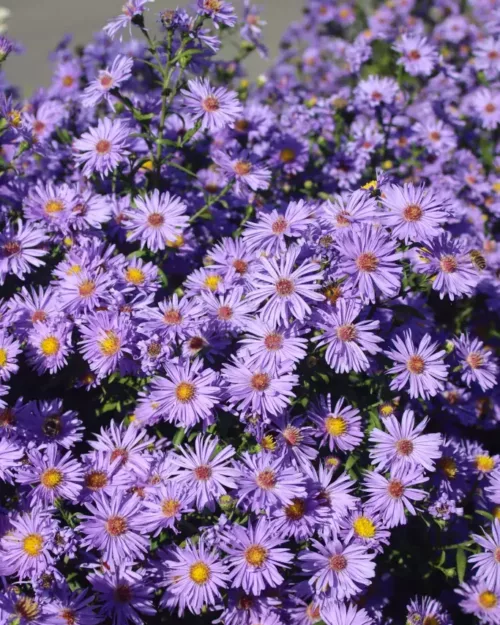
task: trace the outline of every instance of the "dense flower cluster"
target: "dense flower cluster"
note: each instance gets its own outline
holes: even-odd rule
[[[264,55],[261,11],[247,0],[238,8],[226,0],[197,0],[191,9],[157,10],[155,27],[152,0],[127,0],[121,13],[76,54],[64,38],[53,54],[53,83],[23,102],[1,74],[0,146],[0,625],[63,625],[189,623],[232,625],[457,625],[500,624],[500,405],[498,360],[500,301],[500,148],[500,4],[494,0],[394,0],[384,3],[308,0],[302,21],[287,28],[277,62],[253,86],[244,75],[244,59],[255,50]],[[220,61],[221,41],[240,35],[237,57]],[[19,47],[0,35],[0,63]]]

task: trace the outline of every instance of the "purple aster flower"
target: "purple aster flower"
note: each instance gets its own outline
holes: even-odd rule
[[[484,87],[475,92],[472,97],[472,104],[478,118],[480,119],[482,127],[489,130],[494,130],[500,123],[500,93]]]
[[[413,599],[407,607],[407,621],[408,625],[417,625],[420,623],[439,623],[439,625],[453,625],[448,613],[444,609],[440,602],[430,597],[425,596],[423,597]]]
[[[29,334],[28,339],[28,346],[27,353],[30,365],[41,375],[47,371],[51,373],[56,372],[67,364],[67,357],[72,349],[71,340],[71,326],[66,323],[45,323],[41,322],[35,324]]]
[[[90,367],[99,377],[103,377],[116,370],[131,353],[130,342],[132,334],[131,321],[124,315],[118,315],[105,312],[98,312],[86,317],[86,324],[80,324],[79,329],[82,339],[79,343],[80,351]]]
[[[265,452],[251,455],[247,452],[243,452],[240,467],[240,475],[238,485],[238,491],[239,497],[238,504],[242,504],[246,508],[258,512],[262,509],[267,510],[274,505],[288,505],[292,503],[294,498],[302,498],[306,497],[305,478],[294,466],[285,466],[282,458],[272,456]]]
[[[95,497],[97,493],[103,492],[111,497],[117,490],[126,490],[130,485],[131,477],[130,473],[125,470],[120,470],[122,467],[121,455],[112,459],[112,452],[93,451],[86,455],[83,469],[84,473],[83,478],[83,487],[78,500],[82,502]]]
[[[274,140],[270,147],[271,152],[270,156],[269,165],[273,171],[281,168],[286,175],[295,175],[305,170],[309,160],[309,145],[307,141],[291,134],[279,134]]]
[[[155,536],[161,533],[165,529],[170,529],[175,533],[179,532],[174,525],[181,520],[183,514],[193,512],[191,505],[193,498],[193,491],[188,489],[187,485],[175,482],[171,482],[162,485],[155,490],[150,499],[144,501],[144,509],[141,516],[141,523],[146,533],[151,533]]]
[[[379,212],[378,206],[374,197],[367,190],[361,189],[353,192],[345,198],[340,195],[335,195],[333,201],[329,200],[321,206],[321,212],[320,219],[328,227],[337,230],[354,227],[364,223],[371,223],[377,216]]]
[[[364,226],[357,230],[350,230],[346,232],[337,245],[341,258],[339,270],[349,275],[349,280],[359,291],[360,296],[366,301],[374,303],[378,294],[387,297],[394,297],[398,294],[401,283],[402,267],[395,262],[402,258],[402,254],[395,251],[394,242],[382,231],[369,226]]]
[[[96,79],[94,79],[84,91],[82,97],[82,102],[85,107],[93,107],[103,100],[110,102],[111,96],[110,91],[118,87],[124,82],[129,79],[132,74],[133,59],[119,55],[115,57],[110,68],[104,70],[100,70]]]
[[[406,331],[404,335],[404,340],[399,337],[393,339],[393,349],[386,352],[387,356],[393,359],[396,364],[386,372],[390,374],[397,374],[390,384],[391,389],[400,390],[409,386],[410,397],[427,399],[436,395],[436,392],[444,390],[444,382],[447,378],[448,365],[444,364],[443,358],[447,353],[443,350],[437,351],[437,343],[432,343],[429,333],[423,336],[418,346],[414,345],[411,331]]]
[[[389,528],[406,524],[405,509],[413,515],[417,512],[413,504],[414,501],[421,501],[427,497],[427,493],[414,487],[429,480],[424,476],[420,467],[405,467],[404,469],[392,470],[389,479],[379,473],[370,471],[366,473],[365,488],[369,495],[368,504],[375,512],[380,512],[384,523]]]
[[[363,506],[359,502],[355,508],[349,511],[348,515],[343,517],[340,522],[340,530],[339,534],[344,543],[348,543],[353,542],[364,546],[377,552],[384,552],[384,546],[389,544],[390,532],[383,524],[380,513],[375,512],[368,506]]]
[[[19,367],[17,363],[17,357],[21,352],[19,341],[16,341],[13,337],[9,336],[5,330],[0,329],[0,380],[7,381],[12,375],[17,373]]]
[[[406,183],[403,187],[396,185],[389,185],[384,188],[383,203],[388,211],[383,217],[383,224],[392,229],[392,235],[402,240],[406,243],[427,241],[439,235],[442,230],[442,224],[447,220],[447,214],[443,203],[433,191],[422,186],[417,187]]]
[[[454,515],[459,516],[463,516],[464,509],[457,506],[457,501],[450,498],[446,492],[443,492],[428,508],[429,513],[435,518],[447,521],[451,519]]]
[[[317,457],[318,452],[314,438],[315,431],[310,425],[306,425],[306,420],[302,417],[293,417],[285,414],[274,420],[274,425],[272,432],[276,439],[276,448],[285,461],[290,460],[294,464],[301,466],[306,466]]]
[[[463,583],[455,592],[465,598],[458,603],[462,610],[467,614],[471,614],[480,619],[480,622],[495,625],[500,621],[500,591],[491,588],[481,580],[468,583]]]
[[[490,501],[496,504],[500,504],[500,470],[497,470],[490,474],[489,479],[488,485],[485,490]]]
[[[24,456],[24,450],[17,444],[15,440],[10,440],[6,438],[0,438],[0,480],[7,482],[12,483],[12,470],[21,465],[18,461]]]
[[[355,94],[356,101],[364,108],[376,108],[383,104],[389,105],[393,103],[399,90],[398,83],[392,78],[373,75],[365,79],[359,81]]]
[[[318,310],[315,328],[325,331],[323,335],[313,337],[312,341],[317,342],[319,347],[326,345],[325,359],[331,368],[338,373],[347,373],[351,371],[359,372],[367,370],[370,364],[365,352],[374,355],[382,350],[377,344],[384,341],[372,331],[378,330],[380,325],[378,320],[354,322],[360,313],[361,307],[358,302],[351,300],[339,299],[336,306]]]
[[[56,444],[49,444],[44,452],[34,449],[28,455],[28,464],[23,465],[18,471],[16,481],[21,484],[35,486],[27,494],[29,500],[35,505],[39,503],[46,504],[53,504],[56,499],[66,499],[76,503],[82,487],[83,470],[79,462],[72,457],[71,451],[62,456]]]
[[[456,353],[462,369],[461,378],[468,386],[472,386],[473,383],[477,383],[483,391],[496,387],[498,368],[495,361],[493,360],[491,351],[484,348],[484,343],[477,338],[470,339],[468,333],[460,335],[454,342]]]
[[[201,295],[205,313],[209,320],[219,325],[226,331],[237,331],[247,327],[251,320],[251,314],[254,310],[252,305],[244,298],[243,288],[237,286],[234,290],[226,294],[216,295],[211,292],[205,293]]]
[[[309,584],[316,589],[317,594],[341,601],[347,599],[356,594],[365,586],[369,585],[369,580],[375,576],[375,565],[373,561],[375,554],[371,552],[367,552],[364,546],[354,544],[344,545],[339,540],[331,540],[323,544],[313,539],[312,544],[314,551],[306,551],[299,556],[303,573],[309,575]]]
[[[320,614],[327,625],[372,625],[374,622],[365,609],[360,609],[354,605],[350,604],[342,603],[332,600],[327,600],[321,609]]]
[[[236,181],[233,187],[234,192],[239,196],[243,196],[250,191],[254,191],[263,190],[269,188],[271,177],[271,171],[267,168],[259,164],[257,157],[245,151],[234,158],[223,152],[218,151],[213,158],[216,164],[227,179]]]
[[[297,269],[293,269],[301,248],[289,249],[287,254],[278,261],[273,259],[261,258],[262,270],[254,276],[254,290],[247,294],[247,299],[258,306],[266,302],[260,313],[262,318],[277,326],[282,322],[288,326],[290,315],[300,321],[304,321],[312,312],[308,302],[324,300],[324,296],[317,292],[322,286],[319,282],[322,278],[323,274],[318,264],[306,260],[301,263]]]
[[[179,298],[175,293],[170,299],[164,300],[158,304],[157,309],[146,308],[142,313],[146,320],[139,326],[139,330],[145,334],[158,333],[166,340],[181,339],[186,337],[191,329],[197,326],[199,320],[203,313],[203,308],[201,303],[195,299],[185,297]]]
[[[96,615],[90,605],[93,600],[93,596],[86,591],[79,591],[71,592],[66,589],[59,591],[53,601],[46,606],[46,610],[48,617],[46,621],[47,625],[59,625],[63,622],[72,623],[75,625],[97,625],[101,622],[101,618]]]
[[[126,625],[130,623],[137,625],[143,625],[142,615],[152,616],[156,614],[156,610],[153,605],[154,586],[150,583],[147,576],[143,570],[134,571],[129,564],[119,564],[114,570],[92,573],[88,579],[101,605],[99,612],[99,616],[105,619],[111,619],[114,625]]]
[[[432,72],[438,60],[438,55],[433,45],[429,43],[426,37],[404,33],[401,37],[400,41],[392,47],[402,55],[398,60],[397,63],[403,66],[408,73],[413,76],[429,76]]]
[[[203,367],[203,362],[200,358],[192,361],[166,363],[166,377],[159,377],[155,378],[145,399],[140,402],[140,408],[137,416],[143,422],[152,418],[156,420],[160,417],[181,427],[191,428],[201,421],[206,425],[213,422],[214,407],[220,402],[220,391],[217,374],[211,369]],[[153,414],[149,414],[147,406],[151,406],[151,402],[155,405]]]
[[[180,91],[184,96],[184,105],[192,115],[194,121],[201,120],[201,129],[208,129],[211,133],[222,129],[235,122],[242,112],[242,108],[237,96],[236,92],[227,90],[223,87],[212,87],[207,79],[196,79],[188,81],[188,89]]]
[[[259,414],[265,419],[270,415],[278,415],[286,408],[295,395],[292,389],[298,382],[298,376],[289,372],[289,368],[285,366],[277,370],[269,367],[265,368],[255,363],[245,364],[235,359],[233,364],[225,364],[222,373],[227,385],[228,399],[230,406],[245,414],[251,412]]]
[[[127,427],[123,423],[119,425],[111,421],[108,428],[101,428],[100,433],[96,435],[96,441],[90,440],[89,445],[98,452],[111,453],[111,462],[119,458],[122,468],[140,476],[148,474],[151,462],[151,459],[146,452],[147,448],[152,444],[153,439],[147,436],[147,432],[144,428],[142,430],[132,426]]]
[[[0,540],[0,574],[5,575],[17,574],[21,578],[38,576],[44,572],[52,565],[54,558],[52,552],[57,526],[48,513],[39,507],[34,507],[31,511],[14,516],[10,519],[11,529]]]
[[[494,519],[492,526],[492,535],[484,535],[472,534],[472,538],[486,551],[469,557],[469,562],[472,562],[478,578],[493,590],[500,591],[500,520]]]
[[[39,258],[47,254],[47,250],[41,249],[41,244],[47,241],[46,233],[41,229],[34,225],[28,223],[24,223],[18,219],[15,226],[9,222],[2,229],[0,233],[0,282],[3,282],[5,278],[8,274],[15,274],[19,279],[24,279],[24,275],[31,272],[34,267],[41,267],[46,263]]]
[[[253,363],[265,369],[270,368],[279,368],[282,363],[295,363],[303,359],[307,352],[307,339],[299,337],[302,329],[297,323],[293,323],[287,327],[281,326],[277,327],[260,319],[247,322],[244,327],[246,338],[240,339],[240,344],[244,346],[241,351],[242,359],[249,364]]]
[[[62,99],[67,99],[72,97],[78,92],[82,75],[82,67],[79,60],[70,57],[57,64],[53,75],[52,84],[49,92],[51,95],[56,96]]]
[[[104,31],[112,40],[120,30],[128,26],[130,32],[132,22],[135,17],[142,15],[145,9],[145,5],[149,2],[155,1],[153,0],[127,0],[123,6],[122,11],[120,15],[110,20],[103,28]],[[122,36],[120,36],[121,41]]]
[[[470,249],[467,249],[463,240],[454,238],[447,232],[435,238],[419,251],[415,270],[433,277],[432,288],[438,292],[442,300],[446,294],[451,300],[465,296],[471,297],[480,279],[479,272],[475,267],[470,256]]]
[[[215,451],[220,441],[216,438],[198,436],[195,441],[195,446],[194,450],[182,448],[177,449],[180,453],[171,457],[176,473],[173,478],[174,482],[178,482],[195,500],[197,509],[201,510],[206,507],[213,511],[215,507],[215,503],[219,498],[227,493],[227,489],[233,489],[237,486],[235,479],[240,472],[230,464],[236,451],[230,444],[224,447],[219,451]]]
[[[26,287],[22,287],[20,291],[11,298],[8,305],[15,315],[16,321],[16,334],[20,337],[25,338],[27,331],[31,329],[35,323],[52,320],[56,317],[60,310],[56,304],[53,287],[44,288],[40,286],[37,291],[33,286],[29,291]]]
[[[331,452],[337,448],[344,452],[352,450],[360,444],[363,438],[361,426],[361,417],[358,410],[349,405],[344,406],[345,398],[340,398],[336,403],[335,407],[332,408],[331,396],[320,396],[318,404],[314,405],[308,413],[309,418],[318,426],[318,434],[322,436],[321,445],[324,445],[328,440],[328,446]]]
[[[3,63],[15,48],[15,46],[13,42],[3,35],[0,35],[0,63]]]
[[[231,27],[235,26],[238,19],[233,6],[225,0],[197,0],[198,12],[204,15],[208,15],[213,21],[215,26],[218,28],[219,24]]]
[[[56,226],[63,230],[68,230],[68,222],[77,205],[78,197],[75,189],[66,184],[55,185],[50,182],[46,184],[42,183],[38,183],[30,192],[24,203],[24,214],[27,219],[35,221],[42,221],[48,224],[52,227]]]
[[[79,313],[90,310],[94,310],[105,302],[109,297],[110,288],[114,281],[113,277],[108,273],[92,271],[81,269],[70,275],[64,280],[60,282],[58,292],[58,301],[61,308],[71,314]]]
[[[401,423],[394,415],[382,419],[387,432],[374,428],[370,434],[370,442],[374,444],[370,451],[370,455],[378,470],[412,466],[420,466],[429,471],[435,471],[434,461],[442,456],[440,448],[442,439],[440,434],[422,434],[430,419],[425,418],[416,426],[414,412],[410,410],[404,410]]]
[[[18,587],[0,593],[0,613],[5,623],[9,623],[16,622],[20,625],[47,625],[48,622],[46,609],[47,601],[39,596],[35,598],[20,591]]]
[[[124,162],[128,152],[127,146],[130,134],[130,128],[127,123],[120,120],[112,120],[108,118],[100,118],[97,127],[91,129],[74,142],[74,148],[77,153],[75,157],[78,164],[83,164],[83,174],[88,177],[97,172],[103,177],[114,170],[120,163]]]
[[[279,253],[284,253],[287,249],[288,239],[301,237],[311,225],[313,209],[310,204],[301,200],[297,202],[290,202],[283,214],[275,210],[268,214],[262,213],[257,222],[249,222],[242,233],[243,239],[249,250],[254,251],[265,252],[269,257]]]
[[[167,192],[161,194],[156,188],[151,194],[135,198],[136,209],[131,208],[127,211],[125,224],[127,228],[129,241],[141,240],[141,247],[146,247],[153,251],[165,250],[169,242],[174,241],[188,225],[189,219],[186,215],[186,204],[177,196],[171,195]]]
[[[274,534],[271,523],[262,516],[254,526],[250,522],[247,528],[236,524],[228,531],[223,534],[222,541],[222,548],[228,555],[226,562],[231,568],[231,574],[234,587],[241,588],[247,593],[253,595],[259,595],[267,588],[273,588],[281,585],[284,580],[278,568],[288,567],[294,556],[288,549],[281,547],[284,541],[282,536]]]
[[[81,522],[79,528],[84,535],[80,546],[95,548],[101,552],[104,560],[116,566],[127,560],[141,559],[149,546],[149,540],[141,534],[141,528],[140,523],[142,511],[142,501],[135,495],[128,495],[118,492],[111,497],[99,492],[92,502],[85,502],[90,514],[80,514]]]
[[[184,548],[174,546],[162,564],[166,567],[165,582],[167,589],[162,603],[170,608],[177,607],[179,615],[183,615],[186,609],[195,614],[199,614],[204,606],[214,606],[221,596],[220,589],[227,587],[230,579],[225,565],[221,562],[218,554],[208,548],[202,540],[195,546],[188,540]]]

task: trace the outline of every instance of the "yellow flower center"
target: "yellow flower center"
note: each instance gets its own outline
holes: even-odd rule
[[[127,281],[135,285],[142,285],[145,280],[145,276],[144,272],[140,269],[135,267],[129,267],[125,273],[125,277]]]
[[[192,565],[190,568],[189,574],[192,581],[199,585],[203,585],[209,581],[211,574],[209,566],[205,562],[199,561]]]
[[[373,180],[369,182],[362,186],[362,188],[367,190],[372,189],[376,189],[377,187],[377,181],[375,180]]]
[[[296,157],[296,151],[291,148],[284,148],[280,153],[279,157],[282,162],[285,163],[290,163],[294,161]]]
[[[264,435],[260,443],[262,448],[268,451],[274,451],[276,448],[276,442],[273,437],[272,434],[268,434]]]
[[[60,347],[60,343],[58,339],[54,336],[50,336],[43,339],[40,344],[40,348],[43,354],[48,357],[56,355],[58,352]]]
[[[494,518],[500,520],[500,505],[496,505],[498,506],[495,506],[492,512]]]
[[[81,267],[80,265],[76,264],[68,268],[68,269],[66,272],[67,275],[75,275],[80,273],[82,268]]]
[[[7,352],[4,348],[0,348],[0,367],[4,367],[6,365],[7,361]]]
[[[63,480],[63,476],[62,472],[55,468],[51,468],[44,471],[41,476],[40,480],[42,485],[47,488],[53,489],[60,485]]]
[[[176,396],[179,401],[184,403],[188,402],[192,400],[195,394],[196,388],[192,383],[186,382],[181,382],[177,387],[175,392]]]
[[[167,240],[166,243],[168,247],[177,248],[181,248],[184,243],[184,237],[181,235],[177,235],[175,239],[173,240]]]
[[[178,512],[180,508],[180,502],[175,499],[167,499],[163,501],[162,508],[162,512],[165,517],[170,518],[175,516]]]
[[[456,477],[457,471],[457,467],[456,462],[451,458],[447,457],[443,457],[438,461],[438,465],[445,474],[450,480]]]
[[[337,437],[342,435],[346,433],[347,429],[347,423],[345,419],[339,416],[328,416],[325,421],[325,427],[327,432],[330,436]]]
[[[218,275],[214,274],[206,277],[204,281],[204,285],[210,290],[212,291],[216,291],[221,281],[221,277]]]
[[[267,549],[260,545],[252,545],[245,550],[244,557],[248,564],[255,567],[261,567],[267,559]]]
[[[353,526],[354,531],[356,535],[362,538],[372,538],[375,536],[376,530],[375,524],[368,518],[363,516],[360,516],[354,521]]]
[[[120,340],[116,333],[112,331],[106,331],[106,338],[102,339],[99,343],[99,347],[101,352],[104,356],[110,357],[115,355],[119,351],[121,344]]]
[[[478,600],[482,608],[488,609],[496,608],[498,601],[497,595],[491,591],[485,591],[479,594]]]
[[[43,537],[39,534],[30,534],[23,540],[23,549],[29,556],[34,557],[38,556],[41,552],[43,547]]]
[[[476,467],[479,471],[486,472],[491,472],[495,467],[495,460],[491,457],[487,455],[478,455],[475,459],[476,463]]]
[[[63,203],[59,200],[51,200],[45,204],[45,212],[49,214],[54,214],[58,213],[62,211],[64,207]]]

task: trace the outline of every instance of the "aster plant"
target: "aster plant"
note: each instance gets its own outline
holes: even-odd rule
[[[54,48],[52,83],[25,100],[0,70],[0,625],[180,625],[495,625],[500,623],[500,401],[498,378],[500,294],[500,7],[490,0],[374,1],[305,0],[302,20],[286,28],[277,58],[253,83],[244,63],[255,52],[265,57],[265,10],[248,0],[196,0],[187,8],[168,8],[158,0],[128,0],[91,42],[74,51],[67,36]],[[22,49],[4,33],[0,37],[0,66]]]

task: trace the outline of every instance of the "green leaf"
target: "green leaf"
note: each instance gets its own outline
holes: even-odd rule
[[[351,454],[348,458],[345,464],[345,470],[348,471],[355,465],[358,460],[358,456],[354,454]]]
[[[173,438],[173,443],[176,447],[177,446],[181,444],[186,434],[184,429],[183,428],[179,428]]]
[[[457,571],[459,582],[461,583],[464,581],[466,569],[467,560],[466,555],[464,549],[458,548],[456,553],[456,557]]]

